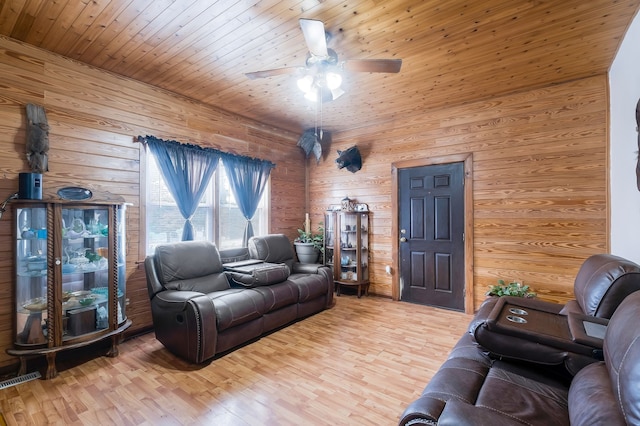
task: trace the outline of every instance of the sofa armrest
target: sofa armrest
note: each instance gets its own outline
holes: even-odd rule
[[[333,271],[330,267],[325,265],[318,268],[318,273],[324,276],[330,285],[328,285],[327,302],[326,307],[329,308],[333,305],[333,296],[335,288],[334,278]]]
[[[612,385],[612,381],[605,364],[601,362],[589,365],[576,374],[571,384],[568,395],[568,408],[571,424],[600,424],[609,426],[618,425],[627,425],[625,418],[620,406],[620,401],[614,392]],[[627,424],[634,424],[632,420]]]
[[[409,404],[401,416],[399,422],[399,426],[414,426],[437,425],[439,417],[445,404],[444,400],[425,395],[424,395]]]
[[[319,269],[325,265],[320,264],[310,264],[306,263],[294,262],[293,264],[292,273],[305,274],[315,274],[319,273]]]
[[[160,282],[157,272],[154,266],[154,256],[150,255],[145,258],[144,263],[146,279],[148,294],[151,300],[159,292],[163,290],[163,286]]]
[[[328,283],[327,289],[326,308],[329,308],[333,306],[333,295],[335,287],[333,275],[333,270],[328,266],[321,264],[310,264],[294,262],[292,266],[292,274],[317,274],[322,276]]]
[[[474,334],[476,329],[480,326],[484,325],[485,321],[489,318],[495,306],[499,299],[499,297],[495,296],[490,296],[485,299],[482,303],[479,308],[470,322],[468,330],[471,334]]]
[[[157,293],[151,301],[152,314],[156,337],[170,351],[193,363],[200,363],[216,354],[217,337],[216,316],[213,302],[208,296],[198,292],[188,291],[168,290]]]
[[[181,312],[187,309],[187,305],[190,300],[196,297],[203,296],[204,294],[199,292],[191,291],[167,290],[158,293],[157,298],[154,302],[158,308],[162,309],[165,312]]]
[[[585,366],[598,360],[599,353],[594,351],[594,347],[584,344],[582,340],[574,340],[571,335],[567,316],[559,313],[562,305],[535,299],[521,298],[503,296],[487,303],[474,319],[470,328],[474,338],[479,345],[496,356],[503,357],[546,365],[558,365],[563,364],[570,374],[574,374]],[[535,326],[513,325],[505,319],[508,307],[527,310],[529,314],[522,314],[531,324],[543,324],[544,326]],[[487,313],[492,304],[491,311]]]

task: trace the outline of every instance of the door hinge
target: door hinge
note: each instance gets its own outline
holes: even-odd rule
[[[465,239],[465,234],[463,231],[462,236],[462,240],[464,243]]]

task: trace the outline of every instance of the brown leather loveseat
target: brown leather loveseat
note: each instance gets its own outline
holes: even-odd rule
[[[292,245],[285,235],[278,234],[251,238],[248,250],[226,254],[237,260],[249,260],[250,267],[244,271],[235,261],[236,268],[225,268],[219,251],[213,242],[195,241],[158,245],[154,254],[144,260],[153,321],[156,338],[171,352],[193,363],[199,363],[295,321],[332,306],[334,284],[330,268],[320,265],[304,265],[295,261]]]
[[[640,313],[640,266],[621,258],[609,255],[596,255],[586,260],[576,277],[575,288],[577,302],[571,302],[564,306],[541,301],[513,298],[491,298],[486,301],[471,322],[470,332],[462,336],[445,362],[432,378],[418,399],[410,403],[400,418],[399,425],[493,425],[640,425],[640,328],[637,324]],[[498,326],[507,315],[516,315],[535,323],[536,317],[530,313],[539,310],[551,326],[569,333],[569,318],[572,314],[603,329],[599,355],[577,354],[567,350],[576,341],[554,346],[554,339],[563,340],[552,333],[527,331],[523,334],[517,334],[518,324]],[[512,314],[509,307],[517,305],[529,313]],[[609,320],[594,315],[606,311]],[[490,321],[495,321],[496,328],[486,327]],[[599,310],[599,306],[607,306],[607,310]]]

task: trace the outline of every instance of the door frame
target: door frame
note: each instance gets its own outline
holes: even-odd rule
[[[464,311],[468,314],[474,314],[473,258],[473,219],[474,215],[473,202],[473,153],[462,153],[435,157],[405,160],[392,163],[392,224],[391,228],[392,250],[392,264],[396,273],[392,273],[392,298],[395,302],[400,300],[400,284],[399,275],[400,271],[398,218],[399,214],[399,202],[398,173],[400,169],[462,162],[464,170],[464,236],[464,287]]]

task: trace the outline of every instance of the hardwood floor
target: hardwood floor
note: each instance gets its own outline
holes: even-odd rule
[[[59,366],[59,375],[51,380],[34,380],[0,390],[0,409],[9,425],[53,424],[76,425],[112,424],[127,425],[395,425],[407,404],[417,397],[466,328],[471,316],[456,312],[399,302],[373,296],[360,298],[344,295],[336,298],[336,306],[285,328],[203,365],[191,365],[171,355],[150,333],[124,342],[117,358],[98,357],[65,370]]]

